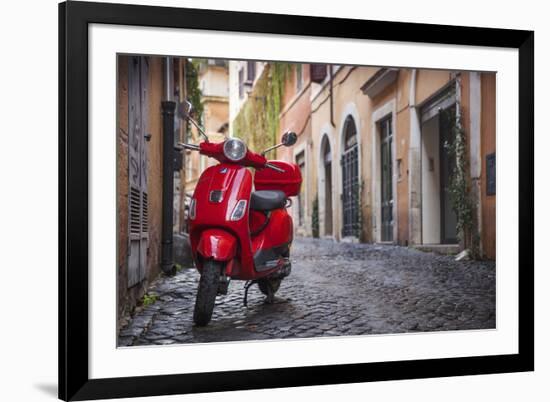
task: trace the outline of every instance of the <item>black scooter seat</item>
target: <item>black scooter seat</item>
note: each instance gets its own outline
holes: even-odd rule
[[[250,208],[258,211],[268,211],[284,207],[286,202],[286,196],[283,191],[273,190],[262,190],[256,191],[251,193]]]

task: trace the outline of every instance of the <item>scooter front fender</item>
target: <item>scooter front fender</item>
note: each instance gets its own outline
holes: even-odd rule
[[[237,239],[229,232],[219,229],[207,229],[201,233],[197,249],[197,253],[206,259],[212,259],[218,261],[229,261],[235,257],[237,248]]]

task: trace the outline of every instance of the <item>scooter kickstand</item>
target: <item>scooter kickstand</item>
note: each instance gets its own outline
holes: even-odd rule
[[[254,281],[246,281],[245,284],[244,288],[245,288],[244,300],[243,301],[245,307],[247,307],[247,301],[248,291],[251,286],[256,282]]]

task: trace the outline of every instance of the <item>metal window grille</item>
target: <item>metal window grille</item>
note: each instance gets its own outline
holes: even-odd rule
[[[354,120],[351,116],[348,116],[345,122],[344,129],[344,151],[341,158],[343,191],[342,196],[343,216],[342,237],[351,236],[359,237],[360,232],[359,215],[360,202],[359,193],[359,176],[358,155],[357,132]]]

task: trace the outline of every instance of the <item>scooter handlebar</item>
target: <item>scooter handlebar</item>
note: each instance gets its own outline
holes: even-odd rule
[[[200,151],[200,147],[198,145],[183,143],[178,143],[178,145],[184,148],[191,150]]]
[[[223,155],[222,147],[221,143],[207,143],[203,142],[199,145],[184,143],[177,143],[180,147],[191,150],[198,151],[205,155],[210,156],[222,162],[226,159]],[[285,170],[275,165],[268,162],[265,157],[249,150],[248,149],[242,165],[258,168],[262,168],[264,167],[269,168],[281,173],[285,173]]]

